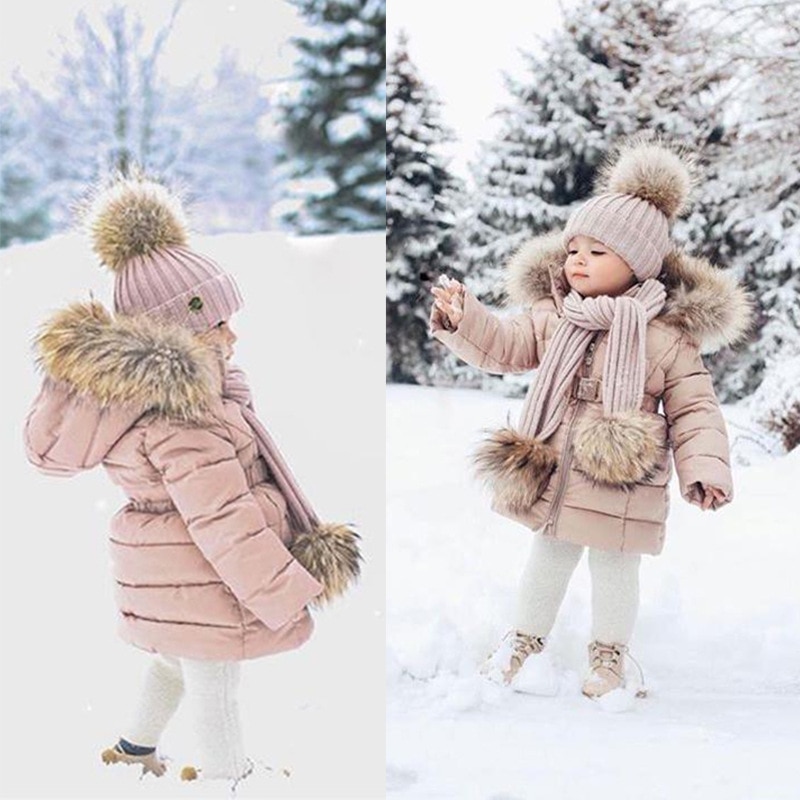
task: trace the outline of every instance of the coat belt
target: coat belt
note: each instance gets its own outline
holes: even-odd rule
[[[571,388],[571,397],[587,402],[598,403],[602,403],[602,386],[603,382],[601,378],[592,378],[576,375]],[[643,397],[642,408],[646,411],[653,413],[657,411],[659,403],[657,399],[645,393]]]

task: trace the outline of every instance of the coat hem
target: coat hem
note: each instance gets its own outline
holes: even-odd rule
[[[314,629],[314,620],[305,608],[294,620],[275,632],[262,625],[249,629],[237,627],[225,628],[184,623],[177,625],[127,616],[119,619],[118,634],[123,641],[146,652],[200,660],[218,660],[235,661],[248,660],[299,648],[309,639]]]

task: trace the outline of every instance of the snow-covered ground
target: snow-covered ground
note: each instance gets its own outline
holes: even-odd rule
[[[800,533],[794,504],[800,482],[800,451],[781,456],[775,442],[753,430],[746,407],[724,406],[734,458],[735,501],[717,512],[700,510],[682,500],[674,477],[667,542],[663,555],[643,558],[641,611],[631,650],[644,669],[650,697],[630,704],[626,713],[611,713],[579,695],[589,631],[589,586],[586,559],[578,567],[551,638],[549,669],[558,693],[554,696],[535,696],[497,687],[476,676],[478,666],[509,626],[518,579],[528,553],[530,536],[526,529],[491,512],[484,492],[469,473],[468,456],[486,429],[515,418],[521,402],[475,391],[392,386],[387,388],[387,663],[388,797],[396,798],[448,798],[492,800],[637,798],[641,800],[796,800],[800,795]]]
[[[235,275],[247,304],[231,321],[238,338],[234,360],[248,373],[257,407],[322,518],[355,522],[362,532],[365,567],[361,585],[330,610],[316,614],[316,633],[305,647],[293,652],[243,663],[240,698],[248,753],[269,765],[237,787],[239,797],[374,798],[384,795],[384,424],[384,237],[382,233],[301,238],[270,234],[197,237],[192,245],[213,257]],[[118,640],[106,541],[109,519],[125,498],[100,469],[67,480],[44,476],[27,463],[22,444],[22,423],[40,382],[33,368],[30,342],[37,326],[50,311],[72,300],[86,300],[90,291],[110,308],[113,278],[95,264],[80,236],[58,236],[44,242],[0,250],[3,377],[2,475],[3,509],[0,560],[0,796],[18,798],[227,797],[226,785],[180,784],[179,767],[193,761],[193,739],[189,712],[182,707],[162,740],[162,751],[173,759],[168,776],[138,780],[137,768],[102,765],[99,752],[114,741],[131,710],[150,656]]]

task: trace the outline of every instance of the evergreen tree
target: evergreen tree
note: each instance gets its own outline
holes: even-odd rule
[[[731,93],[743,98],[737,118],[740,131],[736,147],[723,155],[718,171],[738,187],[739,196],[721,225],[726,237],[738,246],[732,263],[756,302],[755,325],[745,346],[739,352],[714,362],[715,377],[723,399],[735,399],[752,395],[764,418],[793,419],[794,433],[785,436],[786,441],[792,440],[800,415],[800,395],[787,378],[790,363],[798,363],[800,334],[800,62],[797,57],[797,43],[800,39],[800,3],[766,2],[760,6],[721,4],[711,22],[729,32],[720,53],[741,67]]]
[[[300,233],[315,233],[382,229],[385,220],[385,0],[289,0],[300,10],[313,31],[293,40],[298,52],[299,92],[283,105],[284,141],[285,152],[280,156],[288,174],[287,197],[299,201],[296,208],[285,215],[285,222]]]
[[[30,145],[31,132],[28,125],[19,116],[13,104],[13,97],[6,91],[0,94],[0,247],[5,247],[15,243],[44,238],[50,232],[49,209],[52,198],[41,166],[31,155]]]
[[[439,273],[460,277],[454,229],[462,185],[450,172],[438,148],[443,142],[452,141],[453,133],[442,124],[440,112],[441,103],[431,88],[426,85],[409,56],[407,35],[402,34],[390,61],[387,77],[386,132],[386,202],[387,297],[386,302],[387,341],[387,380],[394,382],[430,383],[456,371],[452,358],[442,364],[435,379],[433,365],[441,355],[439,345],[428,335],[428,318],[431,299],[430,287]]]

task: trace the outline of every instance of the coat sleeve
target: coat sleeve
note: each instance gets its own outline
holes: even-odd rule
[[[675,358],[665,372],[664,406],[681,494],[688,502],[702,506],[702,494],[694,484],[698,482],[721,489],[725,496],[716,509],[732,501],[733,490],[728,437],[725,423],[709,372],[705,367],[697,345],[684,334],[678,342]]]
[[[199,427],[180,427],[166,423],[157,423],[147,427],[144,445],[147,458],[161,474],[167,491],[186,525],[192,539],[223,581],[240,602],[273,631],[292,620],[324,588],[295,559],[276,533],[267,525],[263,514],[249,487],[232,442],[214,429]]]
[[[479,301],[469,290],[464,289],[464,314],[456,330],[450,331],[443,327],[438,315],[432,307],[430,318],[430,333],[462,360],[479,369],[495,374],[525,372],[538,366],[539,358],[535,325],[536,317],[533,312],[525,312],[501,319]]]
[[[92,397],[78,395],[69,384],[45,377],[26,417],[23,432],[23,440],[27,458],[39,471],[47,475],[68,477],[98,465],[112,446],[135,422],[142,412],[138,409],[119,407],[103,407]]]

